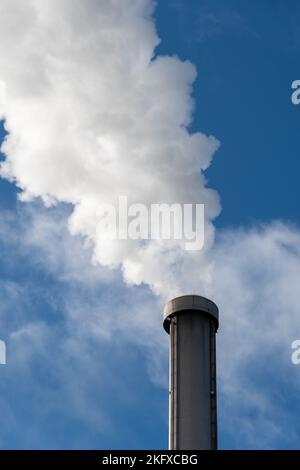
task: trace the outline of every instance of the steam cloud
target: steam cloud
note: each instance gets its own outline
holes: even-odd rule
[[[220,209],[217,194],[206,187],[204,172],[218,146],[216,139],[188,131],[193,109],[191,86],[196,75],[193,65],[177,58],[156,56],[155,51],[159,42],[152,19],[153,2],[146,0],[0,0],[0,119],[4,119],[8,134],[2,148],[6,156],[0,175],[18,184],[23,202],[41,198],[46,206],[64,203],[71,204],[72,214],[68,223],[71,233],[82,235],[93,248],[93,260],[100,265],[121,268],[126,282],[130,284],[147,283],[155,293],[171,296],[192,291],[208,294],[213,268],[212,259],[216,264],[213,297],[220,308],[222,319],[219,341],[220,422],[236,447],[262,448],[298,445],[299,378],[290,360],[291,342],[299,336],[300,230],[290,224],[276,223],[267,226],[221,232],[213,248],[214,234],[213,221]],[[25,210],[7,217],[0,212],[0,239],[3,265],[16,263],[15,272],[26,254],[26,267],[43,266],[43,272],[63,282],[59,302],[66,317],[67,341],[59,323],[58,333],[41,320],[41,312],[37,303],[23,302],[32,287],[27,281],[23,284],[7,282],[1,284],[1,332],[9,331],[15,363],[10,366],[13,389],[23,400],[25,387],[36,378],[21,380],[25,363],[31,375],[35,369],[34,357],[41,357],[55,378],[25,394],[39,404],[53,383],[57,384],[57,373],[63,392],[67,383],[72,415],[80,413],[88,421],[100,423],[102,410],[90,405],[94,395],[85,391],[81,373],[75,374],[70,366],[70,348],[74,364],[84,360],[81,371],[99,368],[99,354],[86,358],[84,341],[97,337],[97,348],[108,351],[105,357],[112,358],[111,348],[98,338],[114,337],[142,346],[150,363],[152,380],[164,381],[167,373],[161,371],[166,342],[160,323],[161,301],[142,289],[125,289],[121,297],[115,298],[106,287],[113,283],[119,292],[118,273],[85,262],[90,250],[83,253],[76,237],[69,237],[65,229],[66,214],[71,212],[60,207],[45,211],[29,211],[36,206],[28,204]],[[204,203],[206,208],[206,230],[205,251],[188,253],[179,243],[116,241],[105,243],[96,236],[96,210],[100,202],[115,202],[117,195],[128,195],[129,201],[147,204],[158,202]],[[12,407],[6,380],[1,385],[0,411],[24,446],[24,429],[28,428],[28,419],[15,405],[15,392]],[[68,358],[58,364],[50,351],[59,339]],[[88,375],[90,389],[104,392],[102,374]],[[10,434],[4,426],[0,431],[1,442],[10,444]],[[40,444],[40,433],[29,433],[33,449]],[[42,416],[39,429],[46,428],[49,421],[49,408]],[[107,367],[103,367],[110,375],[119,357]],[[58,446],[57,434],[51,432],[54,447]],[[29,298],[38,296],[35,287]],[[10,260],[10,253],[18,253],[14,260]],[[114,310],[114,322],[107,314]],[[62,400],[57,403],[60,417]],[[36,309],[33,323],[31,309]],[[55,289],[50,301],[58,295]],[[93,384],[101,375],[101,383]],[[284,386],[278,390],[279,379]]]
[[[193,288],[203,293],[207,291],[213,266],[208,260],[207,252],[213,244],[214,233],[213,220],[220,211],[218,197],[215,191],[207,188],[203,172],[209,165],[218,145],[217,139],[198,133],[190,133],[188,129],[193,111],[192,84],[197,75],[194,66],[175,57],[154,55],[159,41],[152,18],[154,3],[150,0],[7,0],[2,0],[0,6],[2,25],[0,32],[0,78],[5,89],[5,99],[0,111],[0,118],[5,120],[8,135],[2,147],[6,157],[1,167],[1,176],[15,182],[21,190],[20,197],[24,202],[40,197],[46,206],[65,202],[74,206],[69,222],[70,233],[82,235],[94,248],[94,262],[111,267],[121,267],[126,282],[130,284],[147,283],[155,293],[169,296],[185,293]],[[130,202],[204,203],[206,219],[205,249],[198,253],[185,251],[179,242],[167,243],[160,241],[104,241],[97,237],[97,208],[100,203],[114,203],[119,195],[127,195]],[[187,278],[186,274],[196,269],[198,275]]]

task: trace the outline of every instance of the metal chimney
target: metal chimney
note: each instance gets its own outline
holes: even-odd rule
[[[217,449],[217,411],[216,380],[216,332],[218,328],[218,308],[213,302],[203,297],[195,295],[185,295],[169,301],[165,306],[163,314],[163,322],[164,328],[170,336],[170,355],[169,404],[169,450],[192,450]]]

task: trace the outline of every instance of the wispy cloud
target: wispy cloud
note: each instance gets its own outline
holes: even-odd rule
[[[14,405],[11,397],[21,402],[30,390],[35,390],[30,405],[35,418],[32,435],[22,445],[30,447],[39,442],[50,445],[70,446],[70,441],[62,439],[61,435],[49,437],[47,427],[42,439],[36,432],[36,427],[43,426],[44,419],[54,428],[59,426],[58,415],[63,412],[62,420],[67,424],[75,419],[83,430],[76,438],[87,446],[87,428],[93,434],[98,428],[113,441],[116,423],[113,407],[108,404],[111,394],[115,394],[116,406],[127,406],[132,393],[137,401],[143,397],[135,385],[138,376],[144,370],[144,379],[153,391],[162,385],[160,399],[167,401],[167,339],[161,327],[161,311],[163,300],[154,296],[148,288],[127,288],[118,274],[90,264],[88,248],[84,249],[81,242],[68,234],[65,209],[44,209],[38,205],[30,206],[18,216],[5,214],[2,219],[0,234],[2,262],[6,280],[2,282],[1,327],[8,345],[8,363],[0,380],[2,407],[6,407],[7,422],[0,434],[3,446],[8,443],[7,430],[15,422],[21,431],[27,425],[26,416],[18,405]],[[237,448],[270,448],[296,446],[299,430],[295,417],[299,411],[297,397],[300,386],[300,370],[290,362],[291,342],[300,336],[300,321],[298,295],[300,272],[300,230],[283,222],[257,228],[220,232],[213,254],[215,264],[213,290],[210,294],[220,306],[220,330],[218,335],[220,434]],[[127,378],[110,373],[122,365],[127,371]],[[25,275],[17,277],[18,264],[22,260]],[[10,237],[12,222],[18,235]],[[39,410],[39,402],[47,400],[47,406]],[[140,359],[137,371],[134,358],[137,353]],[[43,278],[47,278],[47,290],[43,289]],[[161,418],[167,432],[166,415]],[[198,271],[191,271],[190,275],[196,279]],[[13,250],[13,262],[8,261]],[[30,280],[26,275],[27,271],[32,273]],[[38,276],[39,281],[36,285],[34,276]]]
[[[129,289],[125,287],[118,272],[91,265],[89,248],[84,248],[81,240],[69,234],[67,224],[67,210],[61,208],[45,211],[39,204],[32,204],[18,213],[4,212],[0,218],[0,251],[2,260],[0,274],[1,303],[0,310],[0,337],[7,342],[7,365],[0,370],[1,408],[5,408],[6,421],[0,430],[0,442],[3,448],[16,447],[26,448],[39,447],[109,447],[108,442],[120,442],[116,446],[123,446],[117,437],[116,426],[124,426],[125,435],[126,422],[118,423],[117,410],[132,406],[143,398],[135,384],[142,371],[136,377],[135,356],[143,370],[143,381],[153,388],[167,386],[167,342],[161,327],[161,310],[157,300],[148,289]],[[63,433],[59,431],[61,426],[72,426],[75,421],[75,430]],[[167,427],[166,416],[162,415],[157,419]],[[24,429],[28,427],[29,418],[32,425],[24,438]],[[15,429],[12,439],[9,429]],[[113,406],[108,405],[114,395]],[[156,406],[149,401],[149,408]],[[52,436],[51,429],[58,429]],[[122,372],[118,372],[122,362]]]
[[[196,40],[200,42],[228,33],[239,34],[248,34],[255,37],[259,36],[253,27],[251,27],[239,12],[225,2],[209,2],[208,4],[200,6],[197,11],[197,14],[195,22],[196,33],[195,34]]]
[[[221,413],[224,428],[231,434],[232,442],[236,442],[237,447],[267,448],[292,447],[297,445],[297,435],[300,431],[296,417],[299,412],[299,405],[296,397],[300,390],[300,370],[291,364],[291,342],[300,336],[300,311],[298,295],[298,288],[300,276],[300,230],[292,225],[278,222],[270,225],[254,227],[247,230],[235,230],[222,233],[216,246],[215,295],[221,311],[221,328],[219,338],[219,355],[220,389],[226,404]]]
[[[182,28],[182,33],[186,38],[187,41],[191,41],[199,43],[205,42],[206,40],[217,39],[228,33],[236,35],[245,34],[258,38],[259,34],[249,22],[249,18],[246,19],[244,15],[230,2],[222,0],[212,0],[199,2],[194,4],[187,10],[185,0],[171,0],[168,6],[176,12],[176,16]],[[184,28],[183,23],[188,20],[192,30],[188,35],[184,34]]]

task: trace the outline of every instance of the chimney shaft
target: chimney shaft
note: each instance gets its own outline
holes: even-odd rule
[[[192,295],[187,295],[173,299],[166,304],[163,315],[163,324],[165,329],[170,336],[170,360],[169,399],[169,450],[190,450],[217,449],[217,421],[216,370],[216,332],[218,328],[218,308],[213,302],[203,297]]]

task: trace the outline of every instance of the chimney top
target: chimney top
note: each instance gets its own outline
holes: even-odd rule
[[[171,318],[179,312],[195,310],[205,314],[209,316],[216,323],[217,329],[219,324],[218,317],[218,308],[216,304],[210,300],[204,297],[196,295],[184,295],[170,300],[166,304],[163,311],[163,325],[166,332],[169,333],[170,328],[170,324]]]

